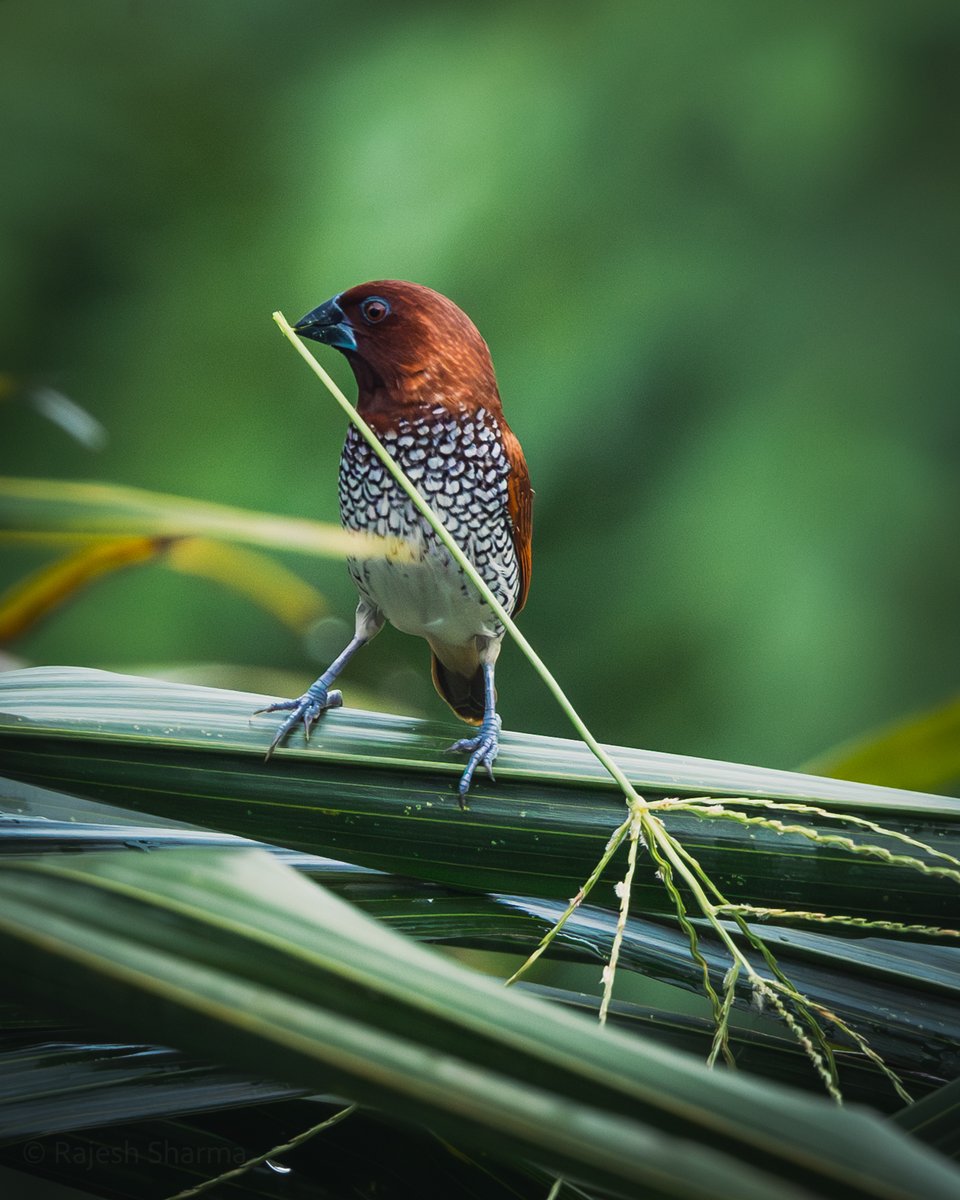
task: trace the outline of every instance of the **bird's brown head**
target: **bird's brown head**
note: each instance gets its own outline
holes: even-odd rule
[[[358,383],[360,409],[367,412],[396,405],[442,403],[450,407],[500,404],[488,348],[470,318],[448,298],[429,288],[404,281],[380,280],[351,287],[307,314],[293,327],[299,335],[339,348],[350,362]]]

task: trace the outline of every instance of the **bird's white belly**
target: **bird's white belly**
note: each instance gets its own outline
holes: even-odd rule
[[[354,576],[361,591],[374,603],[393,626],[408,634],[425,638],[434,644],[465,645],[477,636],[497,637],[501,631],[490,610],[447,555],[433,550],[421,562],[403,563],[386,559],[370,559],[356,565]]]

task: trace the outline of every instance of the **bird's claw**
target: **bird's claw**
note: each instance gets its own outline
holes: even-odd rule
[[[501,718],[495,714],[491,722],[485,719],[477,735],[471,738],[460,739],[448,748],[450,752],[470,751],[470,758],[458,784],[459,800],[461,808],[466,808],[466,797],[478,766],[484,766],[490,779],[494,780],[493,765],[499,753],[499,736],[501,728]]]
[[[265,761],[269,760],[277,747],[281,744],[287,735],[301,721],[304,727],[305,739],[308,743],[313,728],[325,710],[342,706],[343,701],[342,694],[339,690],[328,691],[315,685],[297,699],[280,701],[255,711],[254,715],[276,712],[286,712],[290,714],[281,722],[265,755]]]

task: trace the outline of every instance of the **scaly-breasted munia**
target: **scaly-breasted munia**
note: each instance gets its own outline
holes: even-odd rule
[[[522,448],[505,421],[489,351],[473,323],[452,301],[427,287],[394,280],[365,283],[341,293],[301,318],[295,332],[343,351],[358,383],[358,408],[392,457],[401,465],[509,614],[517,612],[525,602],[531,575],[532,490]],[[414,562],[385,558],[349,559],[348,568],[360,594],[354,639],[299,699],[278,702],[261,711],[287,711],[266,757],[300,721],[307,737],[323,710],[343,704],[341,693],[330,687],[354,653],[378,633],[385,621],[430,643],[435,688],[459,717],[480,727],[477,736],[460,740],[451,749],[471,752],[458,787],[462,805],[477,767],[482,764],[490,773],[498,752],[501,723],[495,705],[494,669],[505,630],[357,430],[351,426],[342,452],[339,477],[340,520],[347,529],[403,539],[414,549]]]

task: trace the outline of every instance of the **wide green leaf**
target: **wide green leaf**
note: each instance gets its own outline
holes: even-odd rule
[[[34,1137],[107,1124],[251,1104],[303,1094],[305,1090],[261,1080],[250,1080],[210,1063],[192,1059],[166,1047],[68,1040],[54,1031],[40,1041],[35,1034],[0,1038],[0,1130],[4,1139]]]
[[[156,854],[84,854],[8,860],[0,866],[0,953],[18,969],[7,977],[14,992],[55,996],[61,1005],[141,1036],[144,1029],[185,1051],[213,1055],[228,1066],[320,1090],[332,1089],[428,1124],[440,1132],[528,1156],[601,1184],[642,1186],[648,1195],[723,1197],[826,1195],[902,1197],[956,1195],[960,1174],[864,1115],[740,1077],[708,1072],[695,1060],[510,992],[393,934],[258,850],[185,849]]]
[[[0,748],[9,775],[240,835],[459,887],[553,898],[573,895],[592,869],[624,813],[620,795],[580,743],[506,732],[495,784],[480,779],[473,788],[467,813],[459,809],[454,785],[461,767],[445,750],[453,731],[445,725],[346,710],[327,713],[308,748],[296,737],[267,764],[262,759],[275,721],[251,716],[268,698],[69,668],[39,668],[0,676]],[[739,903],[860,916],[936,926],[956,926],[959,887],[950,864],[876,833],[865,834],[823,818],[786,816],[821,833],[842,833],[877,846],[880,852],[922,859],[922,869],[895,868],[877,857],[850,854],[842,845],[707,817],[667,813],[665,822],[728,895]],[[617,758],[649,799],[674,796],[747,797],[816,804],[833,813],[856,813],[934,845],[938,851],[960,854],[960,801],[791,773],[618,748]],[[672,910],[651,860],[643,858],[634,881],[633,908],[641,913]],[[624,867],[614,862],[593,894],[594,902],[616,907],[614,886]]]
[[[954,1159],[960,1159],[960,1077],[937,1090],[920,1101],[901,1110],[893,1119],[897,1125],[925,1143],[934,1147],[941,1153]]]
[[[838,939],[825,932],[789,930],[765,925],[764,936],[785,971],[809,998],[854,1025],[903,1077],[912,1095],[921,1095],[952,1075],[960,1032],[960,976],[957,949],[875,938]],[[502,893],[471,893],[278,847],[268,847],[272,854],[405,935],[425,942],[528,955],[562,913],[562,902]],[[139,815],[24,784],[0,781],[0,856],[110,849],[140,853],[187,846],[246,847],[252,843],[236,836],[175,825],[171,822],[146,824]],[[688,938],[671,920],[631,916],[625,925],[619,968],[694,991],[702,990],[701,966],[690,957]],[[615,913],[585,904],[574,913],[552,943],[550,956],[600,966],[608,960],[616,928]],[[795,1042],[770,1041],[757,1031],[741,1030],[738,1042],[755,1047],[747,1065],[771,1076],[783,1069],[798,1086],[822,1087]],[[846,1097],[889,1108],[900,1105],[889,1083],[867,1060],[841,1053],[841,1079]],[[699,946],[715,987],[720,990],[729,959],[709,929],[702,929]],[[677,1022],[666,1014],[648,1015],[646,1026],[651,1035],[676,1045]],[[705,1056],[709,1049],[709,1026],[690,1042]],[[737,993],[737,1006],[752,1010],[754,997],[745,985]]]

